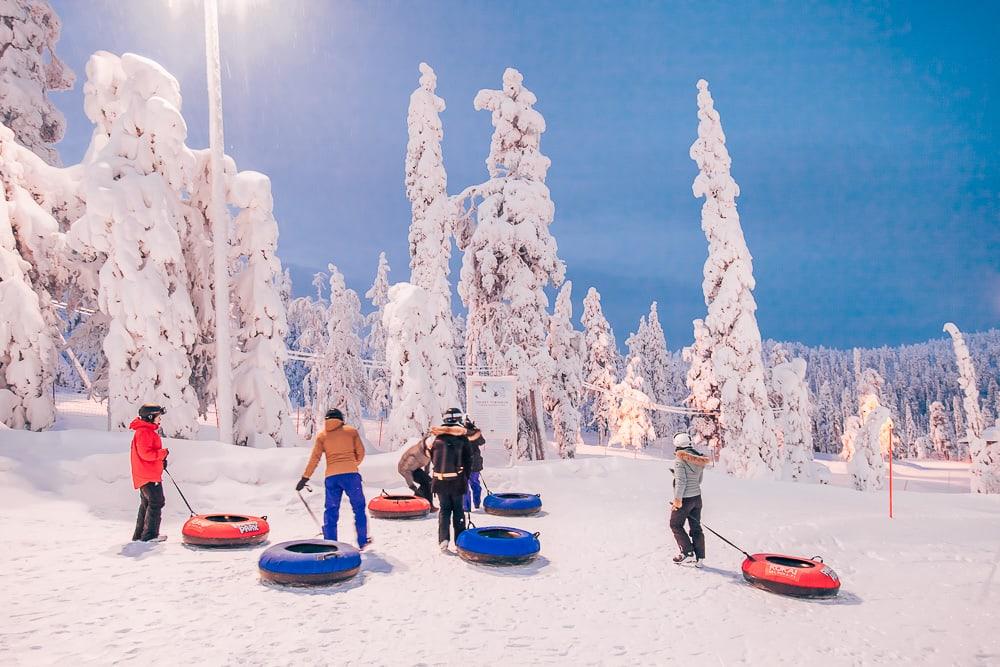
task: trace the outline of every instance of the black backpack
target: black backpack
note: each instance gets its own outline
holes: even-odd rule
[[[463,456],[467,441],[465,437],[443,434],[438,436],[433,446],[432,453],[433,469],[435,473],[443,474],[463,472]]]

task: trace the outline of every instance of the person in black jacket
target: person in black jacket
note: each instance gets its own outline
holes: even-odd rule
[[[440,548],[444,551],[448,549],[452,527],[455,540],[465,529],[465,517],[462,506],[463,499],[468,483],[468,474],[472,467],[471,448],[463,422],[463,415],[458,408],[450,408],[443,416],[442,425],[432,429],[432,433],[436,436],[431,448],[431,458],[433,467],[432,480],[432,491],[438,498],[439,515],[438,538]]]
[[[481,479],[481,472],[484,467],[483,455],[480,448],[485,445],[485,439],[482,433],[470,419],[466,418],[465,427],[471,450],[471,462],[468,485],[463,501],[464,512],[470,512],[473,503],[476,509],[480,509],[482,489]]]

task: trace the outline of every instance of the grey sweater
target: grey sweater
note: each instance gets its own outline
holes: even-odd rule
[[[677,450],[675,454],[674,479],[674,498],[680,500],[701,495],[701,483],[705,467],[710,462],[709,458],[701,455],[691,450]]]

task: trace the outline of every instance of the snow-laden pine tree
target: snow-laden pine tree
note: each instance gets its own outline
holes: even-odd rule
[[[943,404],[939,401],[933,401],[928,408],[929,420],[929,437],[933,452],[937,458],[946,460],[952,458],[953,448],[951,440],[949,436],[948,421],[947,415]]]
[[[910,458],[919,458],[916,444],[917,436],[917,428],[913,416],[911,407],[908,401],[904,408],[904,415],[902,432],[900,435],[906,451],[906,456]]]
[[[711,336],[703,320],[697,319],[693,321],[694,341],[692,345],[683,349],[683,360],[689,364],[686,376],[686,384],[690,393],[685,401],[688,407],[698,411],[691,419],[691,434],[696,447],[703,451],[708,450],[717,455],[721,447],[721,435],[719,423],[719,410],[720,402],[712,361]]]
[[[411,223],[409,233],[411,283],[426,290],[430,297],[425,307],[434,309],[426,312],[431,326],[428,334],[439,349],[453,349],[455,344],[451,303],[450,267],[451,241],[457,205],[447,196],[447,175],[444,167],[441,146],[443,131],[439,115],[445,108],[445,101],[436,95],[436,76],[432,68],[421,62],[419,86],[411,95],[407,118],[409,136],[405,167],[405,181],[407,196],[411,203]],[[439,414],[448,408],[461,406],[456,377],[458,373],[456,360],[453,356],[435,355],[435,361],[441,365],[428,369],[432,376],[431,389],[437,397],[435,411]]]
[[[841,456],[844,460],[849,461],[853,458],[855,451],[858,434],[861,430],[862,422],[861,418],[856,415],[849,415],[845,421],[844,431],[841,437]]]
[[[808,386],[806,382],[806,362],[799,357],[779,364],[772,368],[771,375],[772,392],[778,399],[775,421],[782,437],[782,478],[794,481],[816,481],[815,466],[813,458],[812,423],[811,414],[812,410]]]
[[[241,210],[235,219],[232,253],[239,270],[233,283],[233,303],[236,316],[233,389],[235,398],[234,444],[261,447],[283,446],[290,437],[291,425],[288,381],[285,374],[287,317],[281,291],[284,277],[280,261],[276,255],[278,227],[273,215],[273,202],[270,179],[262,174],[252,171],[240,171],[230,182],[230,203]]]
[[[846,466],[856,490],[869,491],[882,489],[885,479],[885,464],[882,453],[890,450],[890,440],[891,418],[887,408],[877,405],[865,417],[854,441],[855,451]]]
[[[48,91],[70,90],[75,80],[73,72],[60,61],[55,52],[55,45],[60,36],[61,21],[46,0],[3,0],[0,4],[0,112],[0,123],[13,131],[18,142],[52,165],[60,165],[59,155],[52,145],[61,140],[65,130],[65,120],[62,114],[48,99]]]
[[[550,375],[552,361],[545,346],[548,301],[544,288],[562,283],[566,267],[558,257],[556,243],[549,230],[555,211],[544,180],[551,161],[539,151],[541,134],[547,129],[542,115],[533,108],[537,97],[523,85],[523,78],[519,71],[508,68],[503,75],[503,90],[480,90],[474,101],[475,109],[491,111],[494,130],[487,164],[490,180],[469,188],[457,198],[459,202],[471,202],[458,240],[464,253],[459,292],[468,311],[467,330],[467,364],[484,365],[495,372],[517,376],[518,420],[517,458],[544,459],[540,382]],[[475,228],[468,227],[473,212],[477,217]]]
[[[623,381],[614,387],[613,394],[616,401],[616,412],[614,416],[609,444],[617,444],[637,451],[644,448],[657,437],[647,404],[651,402],[646,391],[641,369],[643,360],[634,354],[628,360]]]
[[[588,417],[586,422],[596,428],[600,438],[606,438],[610,433],[610,427],[617,408],[612,390],[618,382],[618,370],[621,365],[619,352],[613,331],[602,311],[600,294],[595,288],[591,287],[584,299],[581,320],[586,351],[583,374],[586,383],[600,388],[587,390],[585,394],[590,401],[584,416]]]
[[[12,221],[18,204],[7,200],[4,189],[0,186],[0,423],[10,428],[40,430],[47,428],[54,422],[55,413],[52,392],[52,376],[56,354],[49,325],[44,318],[39,296],[32,288],[28,275],[31,266],[22,259],[15,243]],[[0,143],[10,138],[10,130],[0,126]]]
[[[363,320],[360,310],[360,301],[356,292],[346,287],[343,275],[335,265],[329,263],[329,309],[327,315],[325,348],[315,363],[315,383],[316,399],[314,410],[316,424],[322,424],[326,411],[335,408],[340,409],[348,422],[362,431],[362,401],[364,394],[365,380],[361,356],[361,339],[359,333]]]
[[[383,440],[385,449],[397,449],[426,434],[428,430],[440,417],[433,385],[435,380],[434,371],[442,362],[441,356],[453,354],[451,349],[438,347],[430,334],[437,306],[433,301],[436,295],[421,287],[404,282],[393,285],[389,290],[389,301],[384,308],[383,321],[387,336],[386,353],[389,374],[390,410]]]
[[[749,478],[774,476],[779,462],[778,449],[765,379],[761,338],[755,315],[756,305],[752,291],[755,285],[751,256],[747,248],[736,207],[739,187],[730,175],[731,160],[725,145],[725,135],[706,81],[700,80],[698,84],[698,139],[691,145],[690,156],[698,165],[699,173],[693,184],[693,195],[706,198],[702,208],[702,227],[708,241],[709,255],[704,267],[703,290],[708,313],[705,319],[714,380],[709,395],[719,399],[719,422],[722,447],[719,463],[733,476]]]
[[[820,386],[815,413],[815,441],[818,451],[829,453],[836,453],[841,448],[835,444],[839,442],[837,423],[837,418],[840,412],[834,401],[832,389],[829,381],[824,381]]]
[[[186,126],[179,111],[181,100],[178,81],[156,63],[130,53],[120,57],[100,51],[88,60],[84,110],[95,125],[83,181],[87,212],[72,225],[67,242],[82,255],[99,266],[98,306],[111,318],[104,348],[109,364],[110,421],[113,428],[125,429],[140,404],[151,401],[167,407],[162,430],[171,437],[190,437],[196,430],[197,400],[190,386],[189,356],[197,330],[178,231],[183,219],[182,193],[194,167],[194,155],[185,147]]]
[[[577,446],[581,440],[580,427],[580,406],[582,398],[584,346],[583,335],[573,329],[572,321],[571,282],[566,280],[557,297],[553,314],[549,322],[549,329],[546,343],[549,354],[553,361],[552,374],[547,380],[545,391],[545,405],[547,413],[552,416],[555,442],[561,458],[574,458]]]
[[[290,346],[297,351],[317,355],[316,360],[306,365],[301,361],[304,368],[298,369],[302,404],[311,407],[317,405],[317,388],[322,369],[322,356],[327,346],[328,303],[323,299],[322,282],[313,281],[317,288],[317,298],[301,297],[291,301],[288,311],[289,326],[297,333]],[[317,422],[310,418],[305,425],[305,436],[311,437]],[[322,273],[318,273],[315,277],[324,277]]]
[[[968,444],[971,461],[971,471],[970,485],[972,493],[1000,493],[1000,480],[993,466],[1000,463],[995,457],[996,452],[987,451],[982,435],[985,426],[979,404],[979,393],[975,367],[962,333],[955,324],[949,322],[944,325],[944,331],[948,333],[952,339],[959,372],[959,381],[963,394],[963,405],[965,412],[965,438]]]
[[[636,355],[643,360],[641,371],[650,397],[653,402],[661,404],[670,404],[673,397],[672,378],[672,364],[667,347],[663,330],[658,317],[657,304],[654,300],[647,316],[642,317],[637,331],[626,342],[631,355]],[[652,416],[654,427],[661,437],[665,437],[676,429],[676,420],[674,415],[663,411],[656,411]]]
[[[384,309],[388,301],[389,284],[388,279],[390,267],[383,252],[381,251],[375,279],[370,289],[364,295],[374,307],[374,311],[367,316],[368,333],[364,341],[363,356],[372,363],[366,397],[366,405],[369,415],[381,418],[387,414],[390,405],[389,401],[388,374],[386,367],[386,334],[383,322]]]
[[[958,395],[953,395],[951,403],[951,413],[953,425],[953,458],[957,460],[961,460],[965,458],[968,453],[968,442],[966,438],[966,429],[961,406],[961,401]]]

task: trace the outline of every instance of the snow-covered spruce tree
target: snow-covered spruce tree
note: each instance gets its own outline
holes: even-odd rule
[[[614,334],[602,310],[600,293],[592,286],[584,299],[581,323],[584,328],[584,340],[586,351],[583,373],[585,382],[601,389],[597,390],[587,390],[584,395],[590,398],[585,411],[586,423],[594,426],[602,439],[609,435],[612,419],[617,410],[616,402],[611,392],[618,381],[618,369],[621,365],[620,358]]]
[[[360,311],[360,301],[356,292],[346,287],[344,277],[334,264],[328,265],[330,287],[326,345],[315,365],[316,375],[315,383],[316,399],[314,406],[316,424],[322,424],[326,411],[333,408],[339,408],[350,423],[361,430],[362,411],[361,407],[365,384],[361,355],[361,342],[359,331],[363,321]]]
[[[910,403],[906,401],[904,409],[904,413],[903,426],[901,436],[907,458],[923,458],[918,456],[918,451],[916,443],[917,437],[917,431],[911,408]]]
[[[939,401],[933,401],[928,408],[929,418],[929,437],[933,452],[937,458],[946,460],[952,458],[953,447],[948,431],[948,418],[943,404]]]
[[[841,437],[841,456],[845,461],[850,461],[855,454],[857,438],[862,426],[862,419],[856,415],[849,415],[845,421],[844,432]]]
[[[815,442],[817,450],[826,453],[836,453],[841,448],[835,444],[839,442],[837,423],[839,412],[838,406],[834,402],[832,389],[829,381],[824,381],[820,386],[814,420],[815,426]]]
[[[634,354],[628,360],[623,381],[615,386],[613,391],[617,406],[613,421],[612,432],[609,443],[631,448],[637,451],[645,447],[657,437],[647,404],[651,402],[646,392],[641,370],[643,360]]]
[[[60,165],[59,155],[52,145],[61,140],[65,130],[65,119],[48,98],[48,91],[70,90],[75,80],[74,73],[60,61],[55,52],[55,45],[60,36],[61,21],[46,0],[3,0],[0,4],[0,92],[0,123],[12,129],[18,142],[52,165]]]
[[[641,318],[638,331],[626,341],[631,354],[638,354],[643,361],[641,370],[649,395],[653,402],[663,404],[670,404],[673,397],[671,382],[671,361],[662,327],[659,321],[656,302],[654,301],[647,316]],[[652,416],[654,427],[662,438],[676,430],[676,419],[674,415],[663,411],[656,411]]]
[[[549,329],[546,343],[549,354],[553,361],[552,374],[547,381],[545,389],[545,405],[547,413],[552,415],[555,442],[561,458],[574,458],[577,446],[581,440],[580,427],[580,409],[583,387],[583,335],[573,329],[572,322],[571,282],[566,280],[557,297],[554,311],[549,323]]]
[[[405,180],[407,196],[411,203],[411,224],[409,232],[411,283],[426,290],[431,296],[425,307],[435,309],[426,313],[431,319],[431,328],[428,334],[439,349],[453,349],[455,344],[451,303],[450,267],[451,237],[457,208],[447,195],[447,175],[443,165],[441,146],[443,131],[439,115],[445,108],[445,101],[435,94],[436,76],[432,68],[421,62],[419,86],[411,95],[407,119],[409,137],[405,165]],[[448,408],[460,406],[457,382],[457,365],[454,356],[436,355],[435,360],[441,364],[428,370],[432,376],[431,388],[438,400],[436,410],[439,414]]]
[[[885,463],[883,459],[883,452],[888,452],[891,445],[889,439],[892,420],[887,408],[877,405],[867,414],[855,439],[855,450],[847,465],[847,469],[852,478],[852,483],[857,490],[866,491],[878,490],[882,488],[885,480]]]
[[[284,367],[287,356],[284,337],[287,330],[286,310],[281,297],[283,274],[280,261],[276,255],[278,227],[273,215],[273,203],[270,180],[261,173],[241,170],[230,182],[230,204],[242,210],[236,215],[233,251],[239,270],[233,283],[233,303],[236,310],[234,387],[235,401],[234,444],[261,447],[283,446],[291,435],[289,389]]]
[[[21,257],[16,246],[11,220],[16,204],[8,201],[4,189],[0,187],[0,424],[10,428],[40,430],[47,428],[53,423],[55,415],[52,393],[52,373],[55,361],[56,351],[51,335],[51,328],[44,318],[38,294],[33,290],[28,277],[29,265]],[[0,127],[0,134],[10,131]]]
[[[777,407],[779,411],[775,420],[782,436],[782,477],[787,480],[796,481],[816,481],[815,466],[813,459],[813,452],[811,406],[808,386],[806,382],[806,362],[799,357],[772,367],[771,376],[772,391],[779,400]]]
[[[720,404],[712,361],[711,336],[703,320],[697,319],[693,321],[694,339],[692,346],[684,348],[682,355],[684,360],[688,365],[686,384],[690,393],[686,400],[688,407],[700,411],[691,418],[692,440],[702,451],[706,449],[717,455],[721,446],[721,436],[718,413]]]
[[[972,464],[971,469],[970,487],[972,493],[1000,493],[1000,478],[994,466],[1000,465],[1000,460],[996,456],[997,452],[988,451],[982,435],[985,426],[979,404],[979,394],[976,371],[969,351],[962,334],[955,324],[949,322],[944,325],[944,331],[951,336],[959,370],[959,381],[963,394],[963,405],[965,412],[965,435]]]
[[[779,464],[778,447],[765,379],[761,339],[755,316],[756,306],[752,291],[755,285],[750,254],[745,242],[736,207],[739,188],[730,175],[731,160],[725,145],[725,135],[706,81],[700,80],[698,84],[698,139],[691,145],[690,156],[698,165],[700,171],[693,184],[693,195],[706,198],[702,208],[702,227],[708,241],[709,255],[704,268],[703,290],[708,313],[705,320],[715,382],[709,394],[720,401],[719,425],[722,444],[719,463],[733,476],[749,478],[774,476]]]
[[[473,186],[458,196],[458,202],[472,201],[466,219],[476,212],[477,226],[458,236],[464,253],[459,292],[468,311],[467,330],[467,363],[518,376],[518,439],[514,450],[517,458],[544,459],[539,382],[550,375],[551,360],[545,345],[548,302],[544,287],[562,284],[566,267],[557,257],[557,245],[549,230],[555,211],[544,179],[551,161],[538,150],[545,123],[542,115],[533,108],[537,97],[522,85],[523,77],[517,70],[508,68],[503,75],[503,90],[480,90],[474,101],[476,110],[491,110],[494,129],[487,165],[490,179],[481,185]]]
[[[968,452],[967,448],[968,444],[965,437],[966,429],[961,406],[961,402],[958,396],[954,395],[951,402],[951,413],[953,424],[953,459],[957,460],[961,460],[965,459]]]
[[[181,100],[178,82],[158,64],[130,53],[120,57],[100,51],[88,60],[84,107],[95,128],[88,154],[84,180],[86,214],[72,225],[67,241],[79,254],[99,264],[99,309],[111,318],[104,348],[109,364],[110,421],[113,428],[124,429],[133,418],[138,405],[152,401],[167,407],[162,430],[171,437],[190,437],[196,431],[196,398],[190,387],[189,355],[197,333],[178,231],[183,216],[181,194],[194,166],[194,157],[185,146],[186,127],[179,111]]]
[[[328,307],[322,296],[322,292],[318,291],[317,299],[302,297],[293,299],[289,305],[288,314],[289,328],[295,331],[295,337],[291,340],[289,347],[301,352],[322,356],[326,348],[327,337]],[[290,382],[293,392],[297,382],[299,387],[298,392],[302,405],[311,407],[317,404],[317,385],[321,370],[321,360],[308,363],[300,361],[290,365],[294,372]],[[311,438],[316,424],[314,420],[308,419],[305,424],[305,435]]]
[[[381,251],[375,279],[371,288],[366,292],[365,297],[370,300],[375,309],[367,318],[368,331],[363,348],[363,356],[372,362],[365,404],[369,415],[380,418],[386,415],[389,408],[388,373],[386,367],[386,334],[383,322],[384,307],[388,302],[389,281],[388,276],[390,269],[384,253]]]
[[[436,394],[433,390],[434,370],[442,361],[440,357],[451,354],[452,350],[439,348],[430,335],[436,304],[431,303],[434,296],[424,288],[407,283],[397,283],[389,289],[389,301],[384,310],[383,321],[387,337],[386,349],[391,407],[383,441],[387,450],[397,449],[426,434],[428,430],[439,418]]]

